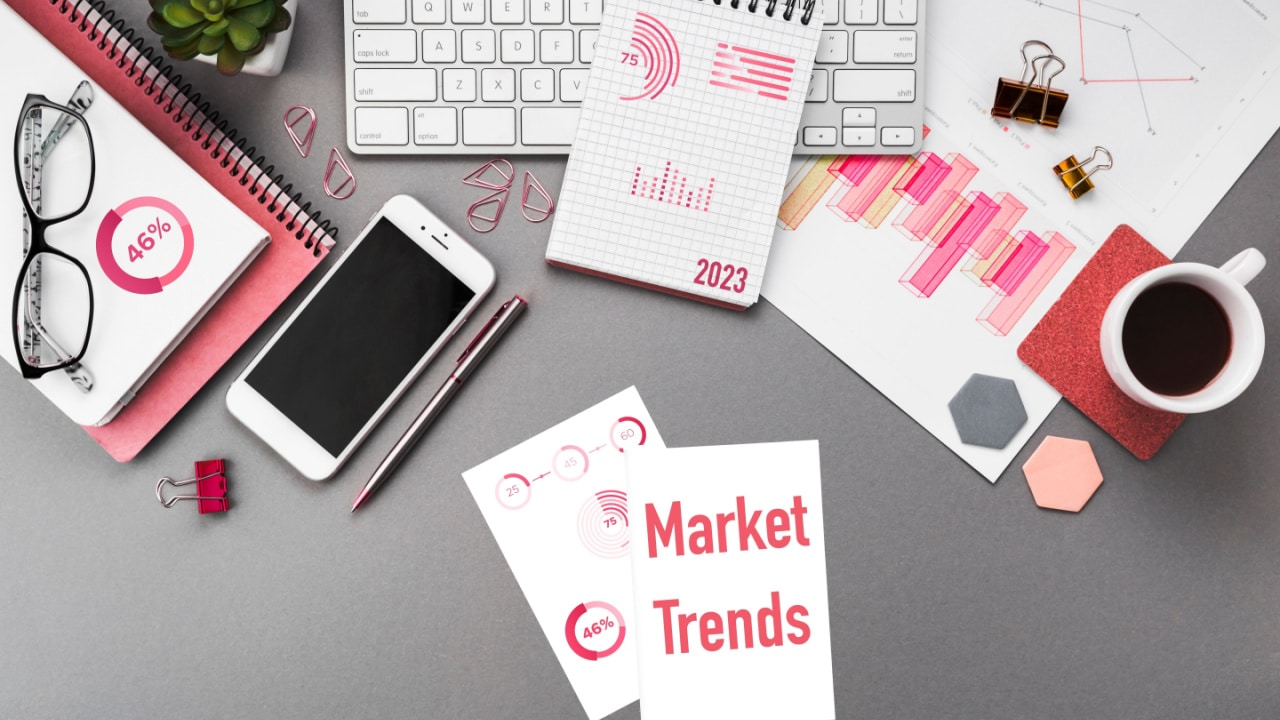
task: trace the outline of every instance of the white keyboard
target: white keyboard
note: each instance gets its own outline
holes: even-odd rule
[[[360,154],[567,154],[571,148],[605,0],[344,0],[348,148]],[[825,21],[806,106],[797,135],[796,154],[901,154],[918,152],[922,138],[926,0],[825,0]]]

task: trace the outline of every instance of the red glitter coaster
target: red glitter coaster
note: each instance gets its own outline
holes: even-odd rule
[[[1074,405],[1138,458],[1148,460],[1160,449],[1184,419],[1185,415],[1148,408],[1129,398],[1115,385],[1104,367],[1100,351],[1100,327],[1107,305],[1123,286],[1141,273],[1167,264],[1171,261],[1129,226],[1120,225],[1089,261],[1060,298],[1019,347],[1018,356]]]

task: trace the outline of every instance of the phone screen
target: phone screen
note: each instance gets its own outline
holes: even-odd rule
[[[333,456],[341,453],[476,294],[390,221],[381,218],[245,379],[248,384]]]

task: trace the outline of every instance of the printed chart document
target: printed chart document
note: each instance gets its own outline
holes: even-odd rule
[[[598,720],[639,698],[632,624],[632,601],[628,507],[623,451],[642,446],[663,447],[663,442],[634,386],[462,474],[589,719]]]
[[[634,624],[639,659],[641,712],[645,720],[728,718],[736,720],[831,720],[835,717],[818,441],[674,449],[644,448],[626,455],[632,518],[630,529],[636,614]]]
[[[1235,0],[1207,5],[1189,0],[981,0],[934,3],[928,62],[925,150],[916,156],[810,158],[792,164],[763,295],[992,482],[997,479],[1060,398],[1057,392],[1017,360],[1017,347],[1116,226],[1127,222],[1170,258],[1181,248],[1280,125],[1280,1]],[[1046,42],[1067,65],[1051,85],[1070,94],[1057,129],[990,117],[998,77],[1018,78],[1023,66],[1020,45],[1032,39]],[[1003,449],[964,445],[948,412],[948,403],[973,373],[1012,379],[1030,419]],[[1114,156],[1114,168],[1094,175],[1095,190],[1073,201],[1051,168],[1071,156],[1084,162],[1099,145]]]

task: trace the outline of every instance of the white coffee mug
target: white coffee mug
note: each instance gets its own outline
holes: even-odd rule
[[[1261,365],[1264,349],[1264,329],[1261,314],[1256,303],[1245,287],[1266,265],[1265,258],[1258,250],[1251,248],[1240,253],[1219,268],[1197,263],[1183,262],[1174,263],[1143,273],[1124,286],[1109,304],[1102,322],[1100,339],[1103,362],[1114,382],[1128,396],[1148,407],[1178,413],[1204,412],[1223,406],[1241,394],[1255,377]],[[1137,379],[1126,360],[1122,340],[1125,321],[1136,298],[1152,286],[1174,282],[1192,285],[1209,294],[1223,310],[1231,331],[1231,348],[1225,364],[1214,379],[1201,389],[1188,395],[1170,396],[1154,392]]]

